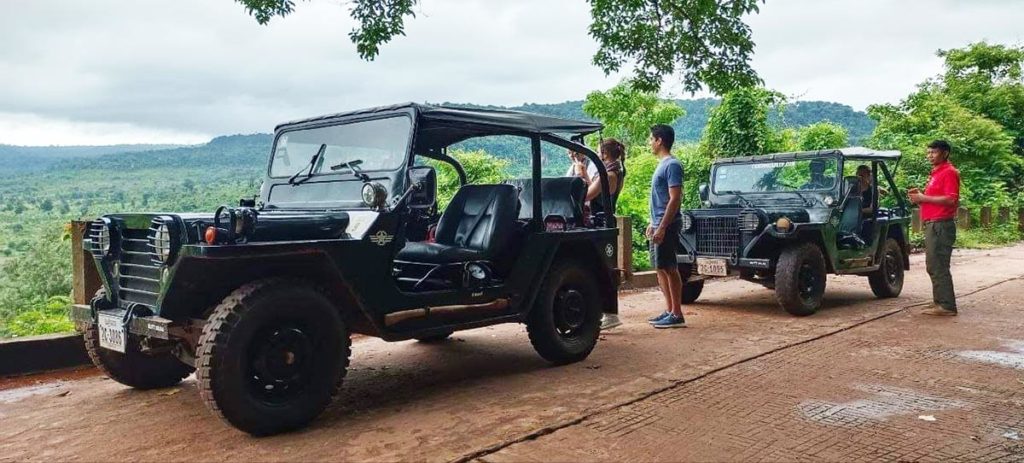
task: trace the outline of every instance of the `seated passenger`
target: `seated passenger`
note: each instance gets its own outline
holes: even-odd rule
[[[599,149],[599,155],[607,173],[608,183],[610,191],[611,209],[606,216],[614,216],[618,197],[622,190],[625,173],[624,163],[625,157],[625,146],[616,139],[611,138],[603,141]],[[573,167],[575,175],[581,177],[587,185],[587,192],[584,200],[589,204],[591,213],[605,212],[603,202],[599,197],[602,192],[602,185],[596,167],[592,173],[580,162],[575,162]]]
[[[816,159],[809,162],[809,168],[811,177],[809,181],[800,187],[801,190],[809,190],[826,189],[832,187],[832,181],[825,177],[826,163],[823,159]]]
[[[872,175],[870,167],[866,165],[861,165],[857,167],[856,174],[858,178],[858,183],[862,200],[862,215],[866,218],[874,217],[873,201],[874,203],[874,191],[872,179]],[[880,187],[878,189],[879,195],[887,194],[887,191]]]

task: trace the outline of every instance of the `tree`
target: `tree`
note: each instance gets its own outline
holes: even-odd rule
[[[757,155],[775,151],[781,144],[779,136],[769,123],[768,116],[773,107],[780,112],[785,99],[781,93],[758,87],[749,87],[731,91],[725,95],[720,105],[713,109],[701,141],[701,154],[710,159],[725,157]]]
[[[798,131],[798,148],[804,151],[808,151],[841,148],[847,145],[849,136],[845,128],[837,124],[826,121],[809,125],[803,128]]]
[[[1018,154],[1024,154],[1024,73],[1021,68],[1024,63],[1024,47],[1010,47],[1002,45],[994,45],[983,41],[971,44],[964,48],[938,51],[938,56],[944,58],[945,71],[938,83],[939,90],[947,94],[962,106],[999,123],[1015,138],[1015,149]]]
[[[743,15],[758,13],[761,0],[735,0],[724,2],[713,0],[589,0],[593,21],[589,29],[589,34],[598,41],[599,48],[592,61],[607,74],[618,71],[625,63],[635,63],[634,76],[637,88],[655,91],[668,76],[678,76],[686,91],[695,92],[706,87],[717,93],[759,84],[760,80],[749,64],[754,45],[749,27],[743,21]],[[419,0],[350,0],[350,15],[359,24],[348,34],[362,59],[373,60],[380,52],[380,46],[403,34],[406,17],[415,17],[414,7]],[[291,14],[296,6],[296,0],[237,0],[261,24],[267,24],[273,17]]]
[[[1021,160],[1013,154],[1013,139],[1000,124],[962,106],[950,96],[932,89],[924,89],[909,97],[898,105],[873,105],[868,108],[868,114],[879,122],[868,145],[880,149],[899,149],[905,154],[898,176],[903,186],[923,187],[931,168],[923,154],[926,144],[935,139],[947,139],[953,147],[952,159],[961,173],[963,190],[960,195],[968,205],[1002,205],[1010,203],[1012,193],[1007,186],[1012,183],[1015,170],[1021,168]]]
[[[631,81],[625,81],[606,91],[595,91],[588,94],[583,104],[583,111],[589,116],[601,121],[606,126],[602,134],[617,138],[629,147],[638,146],[646,143],[651,127],[656,124],[669,124],[684,115],[684,110],[674,101],[659,98],[655,93],[638,89]]]
[[[461,164],[467,175],[467,182],[471,184],[491,184],[498,183],[506,179],[507,175],[506,171],[510,163],[508,160],[498,158],[483,151],[468,151],[454,150],[448,153]],[[437,173],[438,197],[438,204],[441,209],[445,207],[458,190],[460,186],[458,174],[449,164],[440,161],[426,160],[428,164],[434,166]]]

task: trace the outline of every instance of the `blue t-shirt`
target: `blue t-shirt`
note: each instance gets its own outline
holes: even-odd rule
[[[651,225],[655,227],[659,226],[665,213],[665,210],[670,199],[669,192],[669,187],[682,187],[683,179],[683,168],[680,162],[675,158],[671,156],[667,156],[661,160],[656,168],[652,178],[651,187],[650,205],[651,217]],[[672,218],[671,222],[681,219],[681,212],[677,210],[676,217]]]

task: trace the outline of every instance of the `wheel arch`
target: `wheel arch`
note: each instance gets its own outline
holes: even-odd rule
[[[612,274],[614,270],[610,268],[602,257],[601,252],[592,240],[581,239],[563,241],[559,243],[551,261],[545,267],[545,278],[551,270],[553,262],[565,260],[574,260],[579,262],[586,268],[591,268],[602,295],[605,299],[607,304],[612,304],[612,307],[607,307],[603,310],[607,312],[609,308],[616,309],[618,303],[617,292],[618,286],[617,281]],[[532,300],[537,297],[534,293]],[[533,305],[531,302],[531,311]]]
[[[909,253],[910,255],[909,240],[905,233],[904,226],[892,223],[888,224],[886,232],[884,236],[887,238],[893,238],[899,245],[903,255],[902,257],[904,270],[910,270]],[[879,252],[878,257],[881,258],[882,246],[879,246]]]
[[[352,291],[350,286],[325,253],[296,253],[238,259],[193,259],[189,262],[184,262],[175,272],[175,276],[160,306],[160,316],[174,320],[185,318],[206,318],[211,310],[233,291],[247,283],[260,280],[283,277],[306,281],[324,291],[337,308],[352,331],[370,334],[379,332],[378,328],[364,310]]]

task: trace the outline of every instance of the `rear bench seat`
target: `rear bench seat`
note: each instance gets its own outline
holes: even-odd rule
[[[586,190],[586,185],[582,179],[578,177],[541,178],[541,220],[550,215],[562,216],[570,226],[580,227],[584,225],[583,205],[585,200]],[[527,178],[523,179],[511,179],[503,182],[517,187],[519,191],[520,210],[519,215],[519,220],[528,220],[533,218],[533,184],[532,179]]]

